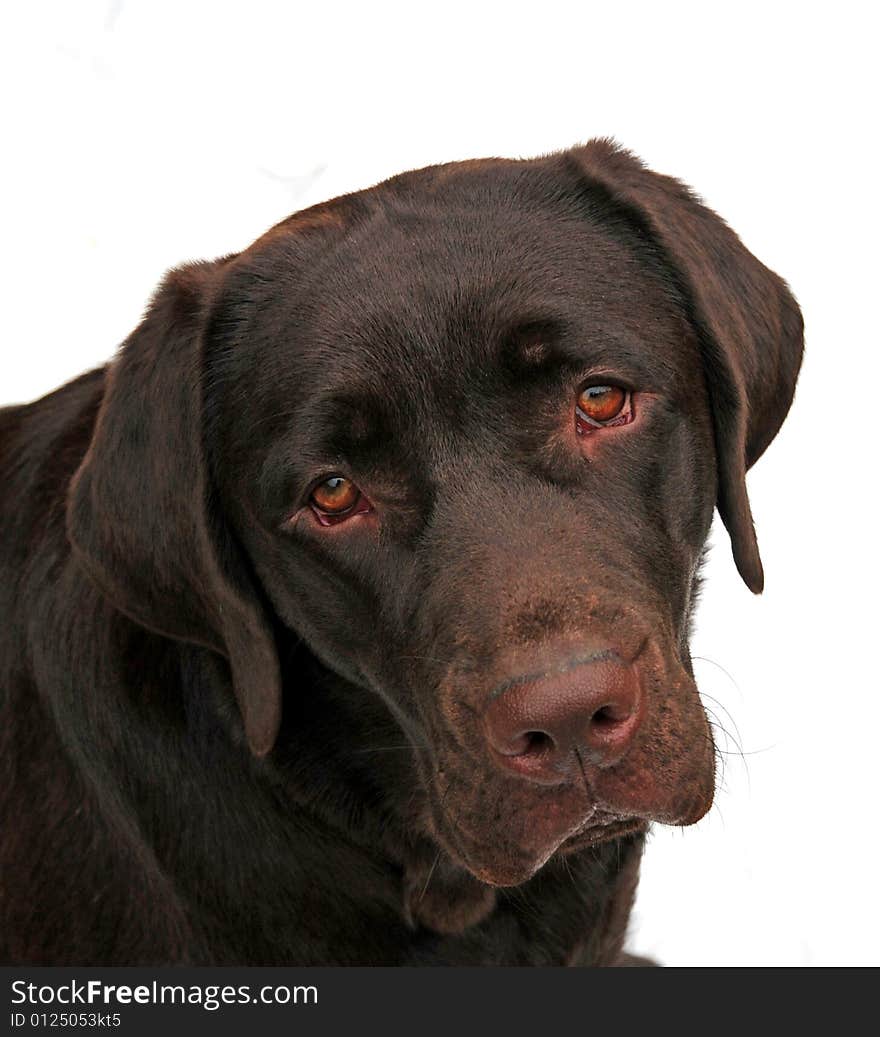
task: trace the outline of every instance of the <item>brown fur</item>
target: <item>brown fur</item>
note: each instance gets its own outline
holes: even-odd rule
[[[30,405],[0,411],[0,570],[2,723],[0,944],[4,961],[42,963],[632,964],[621,951],[648,823],[692,824],[710,808],[714,747],[692,674],[687,639],[702,553],[716,502],[745,582],[757,592],[764,582],[744,476],[777,432],[791,402],[803,347],[799,310],[783,282],[752,257],[729,228],[677,181],[654,174],[609,141],[522,163],[493,159],[416,171],[290,217],[241,254],[172,271],[113,363]],[[575,399],[596,380],[628,385],[633,408],[625,424],[586,432],[575,421]],[[310,487],[336,473],[358,484],[372,507],[335,525],[321,524],[309,503]]]

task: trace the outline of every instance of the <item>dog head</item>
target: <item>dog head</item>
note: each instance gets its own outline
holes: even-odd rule
[[[416,171],[292,216],[239,255],[171,272],[113,366],[92,444],[71,488],[67,524],[78,558],[119,608],[154,631],[201,644],[226,657],[249,745],[258,756],[273,751],[285,698],[320,692],[293,685],[278,664],[276,630],[294,630],[320,662],[391,716],[409,743],[421,825],[453,859],[489,885],[521,884],[556,853],[643,827],[649,821],[691,824],[708,810],[713,796],[713,743],[691,672],[686,636],[699,565],[715,505],[730,534],[735,562],[751,590],[763,582],[744,474],[774,437],[791,403],[802,352],[801,314],[783,282],[754,259],[725,224],[676,181],[654,174],[610,142],[600,142],[535,161],[485,160]]]

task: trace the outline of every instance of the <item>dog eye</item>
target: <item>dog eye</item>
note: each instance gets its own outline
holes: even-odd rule
[[[339,476],[332,476],[316,486],[312,491],[310,501],[315,509],[322,514],[335,517],[343,515],[353,510],[362,498],[360,490],[354,483],[347,479]]]
[[[578,423],[590,427],[600,427],[611,424],[625,424],[629,419],[630,393],[618,385],[595,385],[585,387],[578,396],[576,407]]]

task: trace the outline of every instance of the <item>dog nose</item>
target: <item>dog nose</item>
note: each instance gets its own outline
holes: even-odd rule
[[[584,766],[608,768],[621,760],[633,742],[643,714],[643,696],[637,668],[621,659],[615,652],[607,649],[573,661],[547,673],[508,680],[494,691],[484,713],[485,733],[495,759],[506,769],[538,784],[561,784],[578,775]]]

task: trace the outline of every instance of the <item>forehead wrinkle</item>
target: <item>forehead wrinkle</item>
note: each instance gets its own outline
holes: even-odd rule
[[[366,410],[384,410],[384,423],[400,430],[430,422],[435,435],[439,411],[459,409],[465,420],[467,386],[488,390],[503,361],[501,345],[505,329],[518,320],[551,321],[563,327],[552,352],[573,366],[625,367],[641,379],[649,378],[656,367],[676,368],[676,350],[668,345],[675,338],[675,310],[651,276],[626,248],[595,227],[584,226],[577,242],[561,241],[557,233],[539,250],[531,249],[528,263],[504,226],[502,235],[478,235],[474,241],[446,216],[439,222],[440,240],[428,242],[417,232],[405,252],[384,247],[376,251],[362,246],[357,257],[342,243],[325,267],[321,293],[309,299],[307,319],[291,327],[292,339],[308,344],[293,363],[300,393],[318,392],[363,400]],[[633,293],[652,299],[647,317],[631,315]],[[381,233],[385,246],[398,235]],[[369,223],[355,235],[365,240]],[[320,301],[332,297],[333,306]]]
[[[385,422],[384,402],[363,386],[356,383],[348,383],[341,389],[328,388],[307,397],[302,404],[298,424],[309,445],[313,445],[323,452],[332,452],[336,446],[343,444],[355,447],[376,437]]]
[[[329,404],[331,408],[343,406],[375,424],[377,416],[385,427],[399,427],[406,416],[419,421],[431,416],[438,397],[451,387],[450,370],[460,368],[466,352],[450,333],[449,319],[452,308],[435,286],[426,287],[424,297],[416,306],[410,298],[398,306],[384,297],[350,301],[344,313],[337,312],[332,320],[318,321],[303,333],[309,344],[307,370],[303,370],[299,390]]]
[[[619,325],[600,325],[591,328],[581,335],[573,334],[549,343],[546,348],[548,366],[554,364],[587,374],[593,369],[607,368],[610,374],[616,373],[630,377],[644,388],[652,387],[656,388],[670,377],[672,373],[660,352],[651,348],[651,342],[641,335]]]

